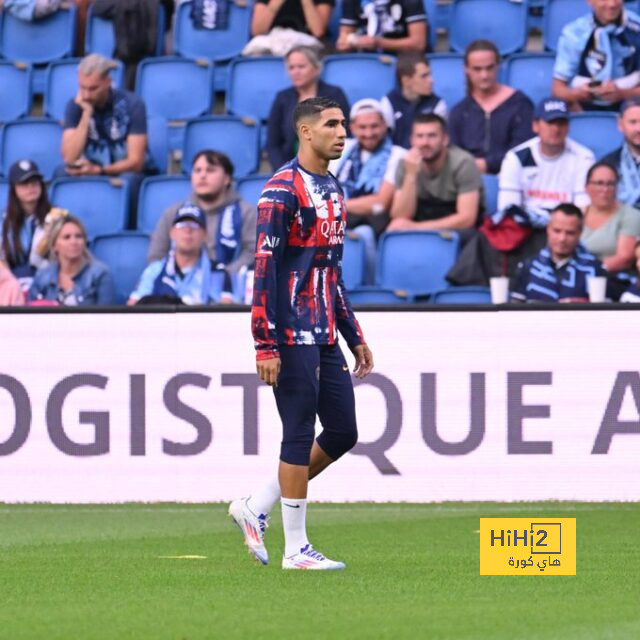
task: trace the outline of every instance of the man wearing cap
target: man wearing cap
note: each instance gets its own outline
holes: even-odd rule
[[[206,304],[230,297],[230,282],[225,272],[214,269],[206,249],[206,215],[199,206],[186,202],[176,210],[171,230],[172,245],[167,258],[150,263],[144,271],[135,290],[131,294],[127,304],[134,305],[144,298],[150,301],[178,299],[185,304]]]
[[[399,162],[406,153],[405,149],[393,144],[388,134],[388,125],[382,105],[379,101],[372,99],[362,99],[354,104],[350,112],[350,130],[354,137],[346,140],[344,150],[341,157],[329,163],[329,171],[335,175],[343,189],[347,211],[347,227],[362,237],[365,243],[367,262],[367,272],[365,278],[368,284],[372,284],[375,266],[376,237],[385,229],[389,221],[389,211],[395,189],[395,176]]]
[[[614,167],[617,171],[620,178],[618,186],[617,198],[621,202],[640,209],[640,96],[623,102],[618,119],[618,126],[624,137],[624,141],[621,147],[603,157],[602,161]]]
[[[593,11],[565,25],[558,40],[556,59],[553,74],[553,95],[572,104],[572,108],[579,110],[615,110],[623,100],[640,95],[640,16],[624,8],[623,0],[587,0]]]

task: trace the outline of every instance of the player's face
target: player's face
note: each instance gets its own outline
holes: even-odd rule
[[[619,120],[619,127],[624,136],[626,141],[635,149],[640,149],[640,106],[634,106],[627,109],[622,115]]]
[[[379,113],[373,112],[365,112],[358,115],[351,123],[351,130],[353,135],[358,141],[362,148],[368,151],[375,151],[385,138],[387,131],[387,126],[383,118]]]
[[[213,165],[208,162],[205,156],[200,156],[194,164],[192,169],[191,180],[192,189],[197,196],[205,200],[210,199],[214,199],[227,189],[230,183],[231,179],[220,165]]]
[[[313,65],[304,53],[294,52],[287,59],[287,70],[292,82],[293,86],[298,89],[308,87],[317,81],[319,74],[319,69]]]
[[[469,54],[467,63],[465,67],[465,72],[473,90],[483,92],[489,91],[497,85],[498,65],[495,54],[491,51],[475,51]]]
[[[533,130],[540,137],[542,144],[552,147],[563,147],[569,130],[569,120],[561,118],[549,121],[548,122],[541,119],[533,121]]]
[[[206,239],[206,231],[199,226],[196,222],[184,220],[175,224],[170,231],[171,238],[175,245],[177,251],[183,254],[194,255],[198,255]]]
[[[344,148],[345,139],[347,133],[345,128],[346,124],[342,110],[337,108],[331,108],[322,111],[319,118],[309,123],[309,139],[310,145],[317,156],[329,161],[340,157]]]
[[[449,141],[448,136],[438,123],[418,123],[413,126],[411,138],[411,146],[417,148],[420,152],[423,159],[429,162],[437,160],[446,150]]]
[[[623,5],[623,0],[589,0],[589,3],[592,8],[597,19],[602,24],[607,24],[615,22],[620,18]]]
[[[111,85],[111,80],[108,74],[102,75],[98,72],[86,75],[78,72],[78,81],[80,96],[83,101],[95,106],[100,106],[106,103]]]
[[[72,222],[64,223],[57,237],[53,249],[60,259],[64,259],[72,261],[80,259],[83,255],[86,247],[86,240],[83,231],[77,225]]]
[[[419,96],[428,96],[432,94],[433,90],[433,80],[430,68],[426,63],[418,63],[415,68],[414,74],[408,78],[408,87],[413,93]]]
[[[586,186],[586,190],[594,206],[603,209],[607,209],[613,207],[616,201],[617,185],[616,175],[613,170],[605,166],[601,166],[594,170]]]
[[[554,258],[564,259],[572,256],[579,242],[582,229],[581,221],[575,216],[567,215],[560,211],[556,211],[551,215],[550,220],[547,226],[547,244]]]

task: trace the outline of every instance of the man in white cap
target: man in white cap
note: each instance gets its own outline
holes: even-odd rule
[[[373,283],[375,263],[376,237],[383,232],[389,221],[389,212],[395,189],[395,176],[400,160],[406,155],[406,149],[393,144],[388,134],[388,116],[380,102],[374,99],[362,99],[354,104],[350,112],[350,128],[353,138],[347,139],[341,158],[330,162],[329,171],[335,175],[343,189],[347,211],[347,228],[353,230],[364,239],[366,249],[367,263],[365,278],[368,284]]]

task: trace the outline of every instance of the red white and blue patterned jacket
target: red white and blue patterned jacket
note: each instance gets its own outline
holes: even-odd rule
[[[265,186],[258,204],[257,238],[252,313],[252,329],[258,360],[278,356],[278,345],[331,345],[337,341],[339,330],[350,347],[365,343],[364,337],[350,305],[342,278],[342,258],[346,219],[346,211],[340,186],[332,175],[317,175],[304,170],[295,158],[278,170]]]

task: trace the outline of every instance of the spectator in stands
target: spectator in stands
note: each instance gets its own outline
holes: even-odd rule
[[[221,265],[233,276],[241,267],[253,265],[256,236],[256,208],[241,199],[232,187],[234,167],[231,161],[225,154],[211,150],[201,150],[194,158],[191,175],[192,193],[188,201],[204,210],[207,221],[207,246],[210,258],[217,265]],[[170,249],[170,237],[176,213],[183,203],[177,203],[172,205],[164,212],[152,234],[148,257],[149,262],[165,259]]]
[[[2,236],[0,246],[0,260],[6,263],[14,275],[19,279],[26,293],[38,266],[42,263],[43,259],[37,250],[38,243],[44,232],[45,220],[51,208],[43,178],[36,163],[26,159],[15,162],[10,168],[9,177],[10,189],[6,209],[2,215]]]
[[[25,300],[20,284],[6,265],[0,261],[0,306],[16,306],[23,305]]]
[[[428,45],[428,33],[427,16],[422,0],[378,0],[374,2],[366,0],[344,0],[339,35],[336,45],[337,51],[384,51],[397,54],[403,51],[425,52]]]
[[[564,27],[559,39],[553,75],[553,95],[570,103],[574,110],[603,110],[617,109],[623,100],[640,95],[640,16],[625,9],[622,0],[589,0],[592,12],[575,20]]]
[[[256,0],[251,18],[251,36],[257,36],[267,34],[274,27],[290,29],[295,31],[309,34],[320,40],[324,39],[330,20],[332,11],[335,5],[335,0]]]
[[[587,174],[586,190],[591,202],[584,210],[584,226],[582,232],[581,241],[585,248],[599,258],[610,273],[631,269],[635,261],[635,248],[640,235],[640,210],[619,202],[616,197],[616,191],[618,184],[618,175],[615,168],[602,161],[593,165]]]
[[[412,128],[411,147],[399,165],[396,177],[396,188],[391,209],[391,221],[387,231],[415,229],[435,230],[444,229],[472,229],[476,224],[480,208],[482,181],[472,156],[467,152],[449,144],[446,123],[443,118],[435,114],[416,115]]]
[[[93,257],[88,251],[86,231],[81,221],[73,216],[66,216],[58,219],[52,228],[49,239],[50,255],[50,262],[40,267],[34,278],[28,294],[28,301],[50,301],[65,306],[109,305],[114,303],[114,284],[108,267]]]
[[[350,129],[354,137],[347,139],[341,158],[330,162],[329,171],[335,175],[343,188],[347,213],[347,227],[362,237],[366,247],[367,266],[365,278],[366,284],[373,284],[376,254],[376,237],[383,232],[389,221],[389,212],[395,189],[395,177],[399,163],[406,153],[404,148],[394,145],[388,135],[388,124],[385,118],[385,110],[379,101],[372,99],[363,99],[353,105],[350,115]]]
[[[640,303],[640,282],[636,279],[621,295],[619,301],[626,303]],[[635,252],[635,261],[636,271],[640,273],[640,244],[637,244]]]
[[[523,302],[588,302],[587,278],[591,276],[605,276],[606,272],[599,260],[579,244],[583,223],[582,213],[579,208],[570,203],[562,203],[554,208],[550,213],[546,230],[547,244],[534,256],[521,263],[516,278],[516,283],[511,293],[512,300]]]
[[[618,120],[618,125],[624,137],[624,141],[621,147],[601,159],[615,168],[620,178],[618,186],[618,200],[626,204],[636,207],[640,207],[640,96],[626,101],[622,104]]]
[[[392,142],[409,149],[412,123],[416,115],[421,114],[435,113],[443,118],[447,119],[447,107],[444,101],[433,92],[433,80],[430,67],[423,54],[415,52],[404,52],[399,55],[396,67],[397,87],[390,91],[382,100],[383,107],[393,116],[392,133]]]
[[[521,92],[498,82],[498,76],[500,65],[500,56],[497,48],[492,42],[485,40],[476,40],[467,47],[465,54],[465,72],[467,83],[467,97],[453,107],[449,119],[449,130],[452,144],[467,150],[475,157],[476,165],[481,173],[498,174],[504,155],[508,150],[530,138],[532,134],[531,124],[533,112],[533,105],[528,97]]]
[[[131,294],[127,304],[132,305],[142,302],[169,301],[190,305],[224,301],[231,301],[231,279],[223,267],[216,268],[209,257],[206,246],[207,236],[207,215],[200,207],[190,202],[185,202],[178,208],[173,217],[170,233],[171,241],[171,248],[166,256],[149,264],[144,271],[135,289]]]
[[[293,112],[298,102],[317,96],[331,98],[340,104],[345,115],[349,114],[349,107],[347,99],[341,88],[326,83],[320,79],[322,68],[320,60],[314,49],[307,47],[294,47],[285,58],[286,67],[292,82],[292,87],[280,91],[276,96],[272,105],[267,126],[266,152],[272,168],[276,170],[291,159],[295,155],[297,147],[297,138],[293,123]]]
[[[61,151],[65,163],[64,170],[57,170],[56,175],[85,176],[99,175],[118,176],[129,181],[132,203],[136,199],[138,187],[145,174],[155,173],[156,169],[147,151],[147,126],[145,104],[135,94],[112,87],[109,72],[115,65],[112,61],[98,54],[91,54],[82,59],[78,67],[78,79],[79,89],[77,95],[68,102],[65,114]]]

